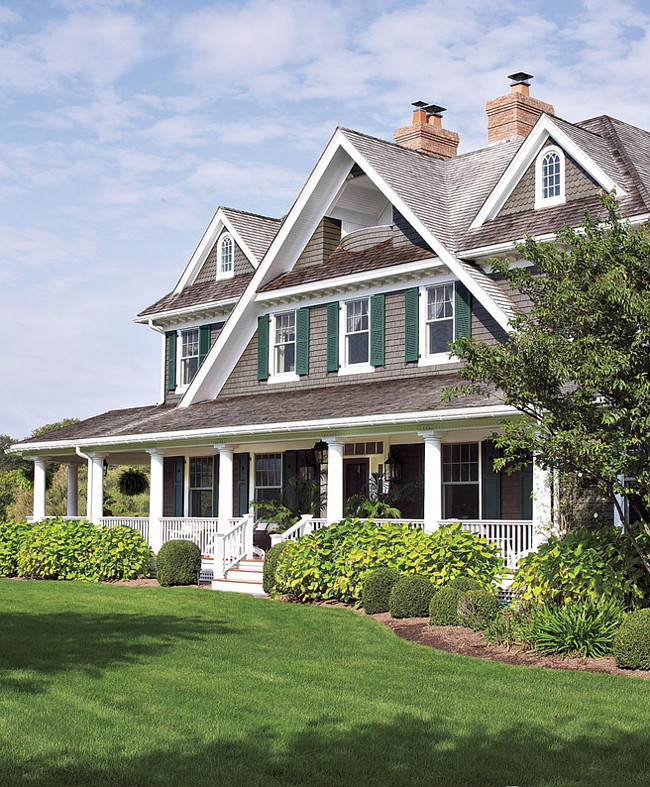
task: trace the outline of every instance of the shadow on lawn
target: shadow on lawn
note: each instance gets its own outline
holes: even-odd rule
[[[464,730],[448,727],[442,720],[428,721],[402,714],[390,722],[344,728],[333,719],[315,721],[295,736],[279,741],[277,731],[262,727],[242,740],[219,740],[209,745],[188,739],[179,742],[176,748],[154,751],[143,757],[129,758],[117,750],[109,761],[102,763],[83,761],[71,750],[39,760],[11,761],[5,752],[0,755],[0,782],[7,787],[22,785],[76,785],[148,787],[203,784],[275,787],[282,785],[304,785],[308,787],[342,787],[346,785],[380,787],[458,786],[503,787],[508,784],[529,787],[571,786],[608,787],[618,784],[633,787],[649,784],[648,739],[641,721],[638,731],[627,735],[613,725],[597,724],[587,737],[562,733],[567,720],[553,719],[548,726],[513,726],[497,731],[478,721]]]
[[[232,634],[238,631],[222,621],[159,615],[123,614],[89,614],[75,613],[29,614],[0,613],[0,686],[27,693],[40,693],[47,690],[51,678],[63,671],[78,670],[99,678],[105,670],[116,665],[128,663],[141,663],[171,646],[178,640],[199,640],[214,634]]]

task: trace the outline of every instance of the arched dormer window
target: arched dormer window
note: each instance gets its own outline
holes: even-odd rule
[[[535,207],[540,208],[565,203],[565,157],[563,152],[558,146],[549,146],[542,149],[536,160],[536,172]]]
[[[219,242],[217,276],[217,278],[227,278],[234,275],[234,246],[232,238],[229,234],[224,234]]]

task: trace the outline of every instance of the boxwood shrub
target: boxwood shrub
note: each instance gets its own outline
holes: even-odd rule
[[[458,576],[449,581],[448,585],[464,592],[484,589],[484,585],[475,579],[465,576]]]
[[[650,608],[645,608],[629,614],[619,630],[613,645],[613,653],[617,666],[624,669],[637,669],[650,670]]]
[[[175,539],[163,544],[157,556],[156,567],[156,574],[159,584],[163,586],[187,585],[196,584],[197,574],[201,567],[201,553],[199,547],[192,541],[181,539]]]
[[[400,578],[399,572],[393,568],[385,567],[380,567],[367,573],[363,584],[362,603],[364,609],[367,614],[373,614],[387,612],[389,609],[389,598],[393,587]]]
[[[490,587],[503,570],[503,563],[496,546],[466,530],[456,523],[441,528],[430,535],[401,522],[376,523],[372,520],[347,519],[303,537],[282,553],[276,566],[276,580],[283,590],[301,601],[308,601],[332,599],[360,604],[365,578],[369,571],[382,566],[393,568],[401,574],[419,575],[438,587],[461,575],[476,579],[482,586]]]
[[[389,598],[389,611],[393,618],[423,617],[427,615],[431,598],[435,592],[435,588],[431,581],[424,577],[413,575],[400,577],[393,586]]]
[[[458,604],[460,599],[466,592],[449,584],[436,591],[431,599],[429,607],[430,625],[445,626],[451,626],[458,625],[459,621],[458,616]]]
[[[18,575],[18,559],[20,547],[23,541],[28,538],[34,524],[21,521],[7,521],[0,524],[0,577],[10,577]]]
[[[273,545],[266,553],[263,568],[263,588],[264,592],[270,595],[274,594],[277,590],[276,575],[276,567],[281,554],[289,545],[290,541],[285,541]]]
[[[464,592],[458,600],[457,609],[458,624],[477,630],[482,630],[500,614],[502,608],[500,602],[494,593],[481,589],[475,589]]]

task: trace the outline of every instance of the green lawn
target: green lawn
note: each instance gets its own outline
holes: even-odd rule
[[[2,580],[0,584],[0,786],[13,785],[323,785],[391,785],[517,785],[521,787],[560,785],[646,785],[650,783],[650,681],[566,671],[533,670],[444,654],[397,639],[386,627],[347,610],[291,605],[195,589],[132,588],[66,583]]]

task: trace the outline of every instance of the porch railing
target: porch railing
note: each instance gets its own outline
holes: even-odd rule
[[[99,519],[100,525],[111,528],[119,526],[126,526],[138,531],[149,544],[149,517],[102,517]]]
[[[195,518],[173,517],[165,517],[160,519],[161,531],[161,543],[177,539],[194,541],[198,546],[203,556],[212,556],[214,549],[214,543],[218,530],[218,520],[214,518]]]
[[[228,520],[232,528],[226,533],[216,534],[213,553],[214,560],[213,565],[213,575],[215,579],[223,578],[227,571],[247,556],[252,556],[253,542],[254,516],[249,514],[241,518],[235,518]]]
[[[477,520],[465,520],[460,523],[464,528],[497,545],[509,569],[515,569],[519,560],[524,557],[535,549],[533,522],[529,520],[505,520],[501,521]],[[439,522],[440,526],[454,523],[459,520],[447,520]]]

